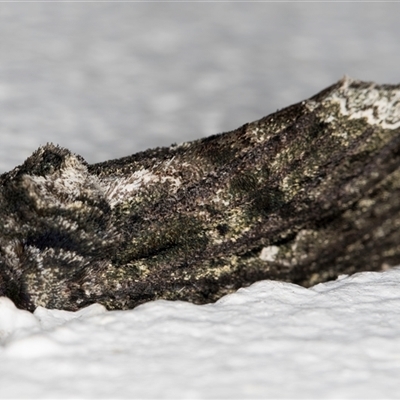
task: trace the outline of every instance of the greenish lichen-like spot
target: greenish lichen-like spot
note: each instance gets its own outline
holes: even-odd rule
[[[65,149],[49,144],[40,148],[20,166],[0,177],[0,295],[10,297],[19,307],[33,311],[37,306],[74,310],[98,301],[109,309],[127,309],[153,299],[185,300],[200,304],[214,301],[228,293],[262,279],[276,279],[308,286],[347,274],[365,270],[379,270],[400,263],[400,85],[378,85],[345,78],[310,99],[291,106],[233,131],[188,143],[149,150],[125,158],[89,165],[80,157]]]

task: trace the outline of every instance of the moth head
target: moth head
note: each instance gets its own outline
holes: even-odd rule
[[[117,235],[113,227],[110,209],[104,195],[104,191],[97,178],[88,172],[87,163],[80,157],[63,148],[49,144],[40,148],[20,166],[0,177],[0,252],[0,295],[6,295],[25,308],[32,308],[31,303],[43,305],[53,305],[52,297],[68,296],[70,279],[81,274],[86,266],[98,262],[101,257],[111,256]]]
[[[17,197],[19,206],[23,204],[31,208],[36,208],[37,210],[55,207],[71,206],[71,204],[84,199],[85,194],[90,197],[99,193],[99,187],[93,178],[88,174],[87,165],[83,158],[70,152],[69,150],[49,144],[40,148],[19,167],[12,171],[8,180],[10,190],[9,194]]]

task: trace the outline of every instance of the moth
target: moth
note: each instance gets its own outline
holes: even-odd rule
[[[380,85],[345,78],[312,97],[232,131],[169,147],[152,149],[119,159],[90,165],[81,157],[51,143],[41,147],[20,166],[0,176],[0,295],[9,297],[18,307],[32,311],[38,306],[74,311],[97,301],[110,309],[129,309],[147,301],[158,299],[183,300],[201,304],[215,301],[224,295],[259,280],[270,279],[291,282],[307,287],[346,274],[367,270],[378,270],[400,263],[400,85]]]

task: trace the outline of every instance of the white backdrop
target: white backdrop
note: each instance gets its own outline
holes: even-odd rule
[[[0,3],[0,171],[4,172],[19,164],[40,145],[51,141],[81,154],[89,163],[127,155],[151,147],[167,145],[233,129],[312,95],[347,74],[353,78],[388,83],[399,83],[400,54],[399,50],[400,28],[398,21],[400,4],[392,3],[229,3],[70,3]]]

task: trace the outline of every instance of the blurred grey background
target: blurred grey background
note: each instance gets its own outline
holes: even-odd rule
[[[89,163],[131,154],[149,147],[163,146],[233,129],[314,94],[347,74],[355,78],[383,83],[399,83],[400,3],[90,3],[0,3],[0,173],[18,165],[39,146],[48,142],[54,142],[82,155]]]

